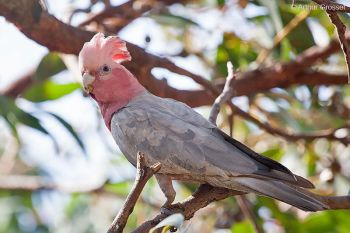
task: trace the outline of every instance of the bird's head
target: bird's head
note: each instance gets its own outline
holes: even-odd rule
[[[98,101],[105,102],[109,102],[115,100],[117,97],[122,98],[126,95],[131,94],[132,90],[140,85],[130,72],[125,67],[121,65],[122,62],[131,60],[131,57],[126,47],[126,43],[117,37],[115,36],[109,36],[105,38],[104,34],[98,32],[90,41],[85,43],[79,54],[79,67],[82,74],[84,89]]]
[[[139,84],[137,80],[121,63],[125,61],[130,61],[131,57],[126,47],[126,43],[114,35],[106,37],[101,33],[97,33],[90,41],[85,43],[79,54],[79,67],[82,74],[84,89],[98,102],[107,125],[109,124],[110,118],[113,113],[125,105],[135,96],[145,89]]]

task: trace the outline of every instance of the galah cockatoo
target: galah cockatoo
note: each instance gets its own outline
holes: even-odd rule
[[[102,33],[98,33],[89,42],[85,43],[79,55],[79,64],[82,74],[84,88],[99,105],[105,124],[111,132],[118,146],[128,160],[135,166],[138,152],[146,154],[146,163],[150,165],[157,162],[161,162],[161,170],[156,174],[156,178],[167,199],[165,205],[169,205],[174,201],[175,195],[171,180],[178,180],[210,184],[215,187],[221,187],[241,191],[247,193],[251,192],[271,197],[307,211],[317,211],[329,208],[305,189],[314,187],[311,182],[295,174],[279,163],[255,152],[226,134],[186,104],[170,99],[158,97],[148,92],[128,70],[119,63],[132,60],[125,43],[125,42],[114,36],[105,37]],[[139,64],[141,69],[143,64]]]

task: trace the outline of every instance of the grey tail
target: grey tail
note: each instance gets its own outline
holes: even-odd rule
[[[288,184],[275,180],[267,180],[259,179],[248,177],[236,177],[235,181],[248,188],[258,194],[274,198],[281,201],[296,207],[302,210],[307,211],[318,211],[322,210],[329,209],[329,206],[324,203],[314,194],[304,189]]]

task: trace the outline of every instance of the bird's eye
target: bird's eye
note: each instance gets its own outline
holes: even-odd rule
[[[100,71],[100,72],[102,75],[106,75],[106,74],[110,73],[111,69],[108,65],[104,64],[106,65],[101,66]]]

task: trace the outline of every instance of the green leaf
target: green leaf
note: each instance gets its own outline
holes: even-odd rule
[[[23,111],[21,113],[17,115],[18,121],[25,125],[38,130],[45,134],[49,135],[48,131],[43,127],[41,125],[39,119],[30,114]]]
[[[17,140],[19,140],[17,130],[17,124],[21,123],[22,124],[35,129],[49,136],[53,142],[54,144],[55,150],[58,151],[59,147],[57,142],[53,136],[42,126],[38,118],[24,111],[16,106],[15,102],[7,97],[0,95],[0,114],[5,120],[8,124]]]
[[[180,27],[185,28],[183,27],[194,26],[200,27],[200,25],[190,19],[186,18],[182,16],[175,15],[170,13],[164,13],[160,14],[151,14],[147,16],[153,19],[160,24],[171,26]]]
[[[86,149],[82,141],[75,130],[74,129],[69,123],[59,116],[53,113],[49,112],[46,112],[55,118],[57,120],[66,128],[76,141],[84,153],[86,153]]]
[[[305,221],[303,225],[303,227],[306,231],[307,232],[330,232],[328,233],[335,232],[333,233],[339,232],[334,229],[334,221],[328,215],[327,217],[327,213],[315,213],[317,214],[310,215]]]
[[[220,7],[224,6],[226,1],[224,0],[217,0],[217,5]]]
[[[318,157],[314,149],[314,147],[309,144],[306,144],[307,149],[305,155],[304,154],[304,159],[306,160],[308,175],[308,176],[312,176],[316,174],[316,165],[318,158]]]
[[[10,123],[11,128],[15,126],[17,123],[21,123],[32,128],[34,128],[40,131],[45,134],[49,134],[47,130],[41,126],[39,119],[38,119],[32,115],[18,108],[13,100],[6,97],[0,95],[0,101],[1,105],[0,114],[1,115],[6,119],[6,121]]]
[[[81,214],[84,214],[84,212],[86,208],[86,203],[84,202],[88,201],[85,199],[88,199],[86,195],[84,195],[75,193],[71,195],[70,202],[65,206],[65,210],[64,210],[66,217],[71,218],[77,217]]]
[[[62,60],[57,53],[49,53],[45,56],[44,56],[39,65],[34,75],[34,79],[38,81],[42,81],[66,69],[66,67]]]
[[[51,80],[48,80],[32,85],[28,90],[27,89],[23,95],[24,98],[33,102],[40,102],[50,100],[54,100],[71,93],[76,90],[80,88],[80,84],[79,83],[75,83],[59,84]]]
[[[6,111],[6,107],[8,103],[1,97],[4,97],[0,95],[0,106],[1,106],[0,110],[0,114],[3,118],[9,127],[13,135],[16,139],[18,142],[19,140],[19,136],[16,127],[16,123],[18,122],[15,116],[11,113],[9,113]]]
[[[269,16],[267,15],[256,15],[258,16],[247,17],[248,20],[253,22],[256,23],[261,23],[265,21]]]
[[[273,159],[278,161],[283,157],[284,153],[283,149],[281,148],[273,148],[275,149],[270,149],[263,152],[261,154],[265,156]]]
[[[242,40],[233,33],[225,33],[223,37],[223,42],[218,47],[216,58],[216,62],[219,72],[224,75],[227,75],[227,61],[231,61],[236,70],[239,68],[242,69],[248,67],[249,63],[256,60],[257,54],[250,43]]]
[[[232,233],[253,233],[255,232],[254,227],[248,220],[246,220],[235,224],[234,225],[231,230]]]
[[[315,45],[315,41],[314,41],[312,33],[305,20],[302,22],[287,35],[288,41],[289,41],[291,46],[299,53],[312,46]],[[295,15],[287,11],[282,7],[280,8],[280,12],[282,19],[283,25],[286,26],[295,16]]]
[[[80,88],[80,84],[76,83],[59,84],[53,81],[48,79],[54,75],[66,69],[66,67],[62,60],[57,53],[50,53],[43,57],[43,58],[38,66],[36,71],[33,77],[35,83],[30,87],[23,93],[23,97],[31,101],[36,102],[40,102],[48,100],[52,100],[57,99],[74,91]]]
[[[111,184],[105,184],[104,187],[105,190],[111,192],[115,193],[120,195],[127,196],[129,192],[131,187],[129,182],[125,181],[123,182],[122,182]]]
[[[283,41],[282,39],[281,46],[281,55],[280,53],[281,60],[286,62],[291,60],[292,51],[292,47],[288,39],[284,39]]]
[[[331,21],[330,20],[326,12],[321,9],[317,9],[319,10],[315,10],[311,11],[310,17],[312,17],[319,21],[319,22],[326,30],[329,36],[332,36],[334,34],[335,28]]]

